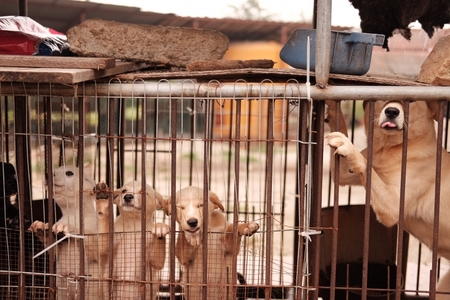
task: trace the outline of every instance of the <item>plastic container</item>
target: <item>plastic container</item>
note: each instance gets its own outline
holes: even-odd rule
[[[331,31],[331,49],[330,53],[331,59],[330,73],[336,73],[354,75],[363,75],[369,71],[372,53],[372,49],[374,45],[379,46],[383,45],[385,39],[384,35],[376,34],[361,33],[340,31]],[[292,34],[280,52],[280,58],[294,68],[307,69],[307,38],[309,35],[311,48],[310,55],[310,70],[315,71],[315,65],[316,33],[315,29],[296,29]]]

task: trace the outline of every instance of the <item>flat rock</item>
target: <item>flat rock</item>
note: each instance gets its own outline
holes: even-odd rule
[[[428,56],[421,66],[421,70],[418,76],[417,81],[421,82],[435,85],[450,86],[450,36],[444,36],[436,43],[433,49]]]
[[[89,19],[70,29],[66,33],[71,51],[81,56],[88,57],[108,57],[125,60],[146,62],[152,65],[165,65],[179,67],[184,67],[188,64],[195,61],[203,61],[218,60],[222,58],[229,46],[229,38],[218,31],[181,27],[158,26],[143,24],[133,24],[95,19]]]

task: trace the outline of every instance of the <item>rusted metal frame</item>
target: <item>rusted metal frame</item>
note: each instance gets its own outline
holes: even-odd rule
[[[115,137],[114,139],[115,131],[115,122],[113,122],[115,113],[115,98],[111,99],[107,98],[108,110],[108,124],[106,144],[107,169],[106,178],[109,188],[113,190],[114,184],[114,153]],[[115,239],[114,230],[114,209],[113,207],[114,197],[113,193],[109,193],[109,211],[110,215],[109,222],[109,227],[110,229],[108,234],[109,239],[108,243],[109,249],[114,249],[114,237]],[[108,256],[109,270],[108,274],[109,282],[108,281],[109,290],[112,294],[113,286],[113,281],[114,259],[113,252],[109,250]]]
[[[47,174],[47,197],[48,201],[47,204],[48,214],[47,218],[50,229],[55,222],[55,202],[53,198],[53,154],[52,139],[53,135],[52,122],[52,97],[44,97],[44,110],[45,114],[44,131],[45,138],[44,142],[45,160],[45,174]],[[50,274],[56,274],[55,248],[51,247],[48,251],[48,268]],[[49,291],[48,296],[50,300],[56,299],[56,276],[49,276]],[[55,241],[55,236],[51,233],[45,236],[47,240],[47,244],[52,245]]]
[[[146,177],[146,161],[147,141],[146,137],[147,121],[147,99],[145,96],[141,99],[142,103],[141,128],[141,179],[140,177],[141,183],[141,252],[141,263],[142,267],[140,276],[143,283],[140,290],[140,295],[142,300],[145,300],[146,288],[146,281],[148,280],[153,282],[154,278],[146,278],[147,268],[152,268],[151,266],[147,266],[147,231],[150,231],[150,228],[147,228],[147,212],[146,208],[148,204],[147,205],[146,196],[147,192]],[[150,284],[150,293],[153,293],[153,284]],[[156,202],[156,195],[154,195],[155,200]],[[152,231],[149,235],[153,235]],[[140,120],[137,118],[137,122]],[[136,137],[138,134],[136,132]],[[136,146],[137,149],[137,143]],[[136,155],[137,158],[137,152]]]
[[[365,200],[366,200],[364,212],[364,226],[363,249],[362,272],[361,297],[363,299],[367,299],[368,272],[369,254],[370,244],[369,246],[370,238],[369,239],[370,231],[370,207],[372,183],[372,169],[373,155],[374,117],[374,112],[375,102],[371,101],[367,104],[369,107],[369,112],[367,134],[367,158],[365,192]]]
[[[311,221],[311,228],[319,228],[321,224],[321,210],[322,190],[323,168],[324,135],[324,125],[325,103],[324,101],[314,101],[315,116],[310,116],[310,118],[315,118],[314,128],[310,128],[315,134],[314,145],[311,145],[312,149],[311,153],[308,154],[312,156],[312,186]],[[312,268],[316,271],[312,275],[312,282],[314,289],[312,292],[313,298],[309,299],[318,299],[319,287],[319,282],[320,258],[321,236],[313,235],[311,238],[310,260]]]
[[[436,154],[436,162],[435,185],[435,194],[434,217],[433,231],[432,256],[432,268],[430,272],[430,300],[434,300],[436,297],[436,284],[438,277],[438,248],[440,213],[440,203],[441,197],[440,193],[441,187],[442,156],[443,134],[443,123],[444,113],[443,115],[444,107],[444,101],[439,101],[439,108],[437,111],[438,124],[437,131]]]
[[[176,165],[177,159],[177,139],[176,141],[177,133],[177,98],[170,98],[170,120],[171,128],[170,126],[171,148],[171,169],[170,190],[171,212],[170,225],[172,229],[172,232],[174,232],[176,225],[176,187],[177,169]],[[169,293],[171,299],[175,299],[175,294],[176,280],[175,276],[176,266],[175,250],[176,244],[176,234],[170,234],[169,243]],[[183,234],[182,232],[179,232],[178,235]]]
[[[339,227],[339,181],[340,159],[339,155],[334,155],[333,160],[334,158],[334,186],[333,209],[332,234],[331,262],[330,279],[330,300],[334,300],[336,291],[337,261],[337,254]],[[337,131],[339,131],[341,126],[340,122],[340,118],[341,117],[337,116],[334,125]],[[334,102],[336,112],[339,112],[341,109],[339,101]]]
[[[17,172],[16,176],[18,180],[18,193],[19,219],[19,252],[18,256],[19,264],[19,271],[22,273],[19,275],[18,288],[19,297],[25,297],[25,264],[24,266],[25,258],[25,199],[30,199],[30,177],[31,175],[29,161],[30,156],[28,130],[28,114],[27,105],[28,101],[27,96],[15,96],[14,99],[15,103],[14,107],[15,109],[16,149],[16,162]]]
[[[296,266],[296,273],[294,277],[295,279],[296,292],[295,299],[298,300],[304,300],[307,296],[307,290],[309,283],[307,283],[303,287],[303,278],[309,276],[309,274],[303,274],[304,264],[304,239],[299,233],[304,230],[305,216],[305,208],[304,204],[306,197],[305,193],[306,175],[306,167],[307,163],[308,149],[306,143],[298,143],[297,152],[296,181],[296,185],[295,218],[295,227],[298,231],[298,234],[294,235],[294,244],[297,245],[297,254],[294,258],[294,266]],[[298,137],[299,141],[307,141],[308,117],[308,101],[299,101],[298,106],[299,106],[298,121],[297,119],[298,127]]]
[[[202,299],[208,299],[207,295],[208,289],[208,275],[207,277],[208,269],[208,234],[218,234],[216,233],[209,233],[209,218],[206,216],[209,216],[209,189],[210,179],[209,181],[210,173],[209,175],[210,169],[209,165],[210,157],[210,146],[209,133],[211,129],[210,101],[206,101],[204,105],[205,105],[205,127],[203,147],[204,153],[203,176],[203,216],[205,216],[203,220],[202,245],[201,243],[202,251],[202,268]]]
[[[403,254],[404,232],[404,218],[406,193],[407,167],[407,160],[408,138],[408,130],[409,126],[404,126],[403,133],[402,153],[401,172],[400,184],[399,205],[399,218],[397,226],[398,227],[397,242],[397,262],[396,279],[396,283],[395,296],[396,300],[400,300],[402,297],[402,282],[403,276],[402,272],[403,268],[403,264],[407,262],[403,258],[404,252]],[[410,102],[405,100],[403,104],[404,116],[404,123],[409,125],[409,112]],[[389,287],[389,282],[387,286]]]
[[[84,213],[85,202],[84,195],[84,189],[86,188],[84,185],[84,161],[85,139],[86,130],[85,126],[86,116],[85,96],[76,98],[78,99],[78,129],[79,133],[78,138],[78,153],[77,160],[79,171],[79,206],[79,210],[80,234],[83,235],[85,234]],[[84,261],[85,253],[84,242],[80,240],[80,253],[79,257],[80,267],[79,271],[81,275],[79,279],[79,284],[80,294],[81,300],[85,299],[86,284],[84,276],[86,275],[86,270]],[[73,240],[74,244],[79,242],[77,240]]]
[[[273,203],[273,165],[274,143],[274,137],[273,133],[274,127],[274,109],[275,99],[271,98],[268,101],[267,121],[268,120],[267,132],[266,159],[266,183],[265,181],[266,189],[266,214],[267,218],[266,227],[266,257],[266,266],[265,283],[267,286],[265,289],[265,299],[271,299],[272,291],[272,270],[273,254],[272,250],[273,246],[273,209],[272,211]]]
[[[316,23],[316,35],[315,64],[316,84],[321,87],[324,87],[328,85],[329,73],[330,72],[331,60],[330,52],[331,50],[331,15],[332,5],[331,0],[322,0],[317,2]]]

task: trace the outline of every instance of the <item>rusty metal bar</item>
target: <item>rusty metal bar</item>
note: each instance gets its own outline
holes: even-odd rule
[[[372,174],[373,146],[374,126],[370,126],[366,129],[367,131],[367,138],[368,142],[367,151],[367,168],[365,188],[365,197],[366,201],[365,205],[364,228],[363,250],[362,273],[361,298],[366,300],[367,296],[367,283],[368,273],[369,251],[369,244],[370,222],[370,204],[372,184],[371,185]],[[375,102],[371,101],[368,105],[369,105],[369,119],[368,124],[374,124],[374,112]]]
[[[176,173],[177,169],[176,165],[177,159],[177,143],[176,139],[177,135],[177,99],[170,99],[170,119],[171,155],[171,169],[170,190],[171,212],[170,225],[172,230],[175,230],[176,226],[176,183],[177,175]],[[169,253],[170,257],[169,264],[169,283],[170,281],[169,290],[171,299],[175,299],[175,288],[176,282],[175,273],[176,269],[175,260],[175,244],[176,246],[175,234],[170,234],[169,245]],[[180,231],[178,234],[182,234]]]
[[[336,287],[336,282],[337,270],[336,272],[337,264],[337,258],[338,254],[337,251],[339,228],[339,180],[340,158],[338,155],[334,155],[334,176],[335,180],[334,189],[333,214],[332,237],[331,262],[330,281],[330,299],[333,300],[335,299]],[[334,126],[339,132],[340,126],[340,117],[336,117]],[[335,111],[338,112],[341,110],[340,106],[340,102],[337,101],[334,103],[335,107]]]
[[[432,268],[430,274],[430,300],[434,300],[436,297],[436,283],[438,278],[437,274],[438,264],[437,266],[438,256],[438,245],[439,233],[440,213],[441,193],[440,195],[442,174],[441,175],[442,163],[442,157],[443,133],[443,129],[444,107],[443,106],[444,102],[440,101],[439,104],[439,108],[437,112],[438,116],[438,120],[436,150],[436,157],[435,192],[434,219],[433,229],[432,258]]]
[[[114,136],[115,130],[115,126],[114,122],[108,122],[107,134],[106,145],[106,177],[109,188],[113,190],[114,184],[114,148],[115,140]],[[113,284],[112,277],[113,279],[114,260],[113,253],[111,250],[108,254],[108,258],[109,268],[108,273],[109,279],[108,286],[110,291],[114,290],[113,289]],[[109,220],[109,226],[110,230],[108,234],[109,234],[109,249],[114,249],[114,218],[110,216]],[[112,101],[108,101],[108,119],[110,120],[114,119],[115,103],[114,99],[110,100]],[[109,198],[109,212],[111,216],[114,216],[114,210],[113,205],[114,197],[113,193],[110,193]]]
[[[403,268],[402,267],[404,262],[403,260],[403,256],[404,228],[404,220],[405,202],[406,196],[407,162],[408,130],[408,126],[403,127],[402,159],[401,166],[400,193],[399,204],[399,213],[397,241],[397,264],[396,281],[396,285],[395,296],[396,300],[400,300],[402,296],[401,290],[403,276],[402,272]],[[409,123],[409,112],[410,102],[406,100],[403,104],[404,114],[405,118],[404,123],[407,124]]]
[[[325,104],[324,102],[314,102],[315,116],[311,115],[310,118],[315,118],[314,129],[310,128],[315,134],[315,139],[311,142],[316,142],[309,155],[312,155],[312,192],[311,215],[311,227],[320,227],[321,221],[322,182],[323,174],[323,162],[324,140],[324,126]],[[310,250],[311,257],[310,261],[314,270],[320,270],[320,257],[321,237],[316,235],[311,237],[312,243],[311,252]],[[313,299],[318,299],[319,285],[319,272],[315,272],[312,276],[312,282],[314,289],[312,292]]]
[[[274,110],[274,99],[269,99],[267,117],[268,123],[267,132],[266,157],[266,183],[265,181],[266,189],[266,213],[267,217],[266,226],[266,249],[265,251],[266,255],[265,259],[266,267],[265,281],[267,286],[268,286],[265,290],[265,297],[267,300],[271,299],[272,291],[271,285],[272,283],[272,270],[273,254],[272,250],[273,246],[272,240],[273,242],[272,234],[273,236],[273,213],[272,209],[273,203],[272,187],[273,171],[274,138],[273,134]]]
[[[84,139],[86,130],[85,125],[86,118],[85,105],[85,96],[78,98],[78,122],[79,120],[78,128],[79,132],[78,139],[78,155],[77,160],[79,171],[79,204],[79,218],[80,232],[83,236],[85,232],[84,215],[84,188],[85,190],[84,181],[84,159],[85,141]],[[80,267],[79,271],[81,275],[85,275],[86,271],[85,264],[80,262],[84,262],[85,254],[85,250],[84,243],[82,240],[80,243],[80,252],[79,257]],[[80,296],[82,300],[85,299],[86,284],[84,276],[80,276],[80,283],[79,287],[80,291]],[[72,241],[75,243],[78,243],[77,239]]]
[[[141,199],[146,199],[146,193],[151,191],[146,191],[146,163],[147,141],[147,98],[142,98],[141,132],[141,176],[140,180],[142,185],[141,192]],[[142,267],[140,276],[143,282],[148,281],[146,280],[152,281],[156,278],[146,278],[147,268],[152,268],[151,266],[147,266],[147,231],[150,231],[151,228],[147,228],[147,201],[141,201],[141,246],[141,257]],[[145,300],[145,292],[147,288],[146,284],[142,284],[141,293],[141,299]],[[154,284],[149,285],[151,295],[153,292]],[[153,232],[149,234],[153,236]],[[154,195],[155,200],[157,195]],[[153,272],[148,272],[151,274]],[[136,136],[138,135],[136,132]],[[137,148],[137,142],[136,145]]]
[[[291,83],[274,83],[270,84],[252,83],[194,83],[187,85],[182,82],[157,82],[109,84],[98,83],[94,84],[85,83],[82,87],[75,85],[61,85],[55,84],[51,87],[30,83],[25,85],[17,83],[11,83],[5,84],[0,82],[3,95],[48,95],[51,90],[54,95],[63,96],[86,95],[132,97],[130,96],[165,97],[198,97],[213,101],[217,99],[232,98],[254,98],[258,99],[262,97],[287,99],[291,98],[295,100],[299,97],[306,97],[308,89],[305,84]],[[450,87],[442,86],[383,86],[379,85],[335,86],[330,85],[325,88],[310,86],[311,98],[318,101],[327,100],[416,100],[436,100],[449,99]]]

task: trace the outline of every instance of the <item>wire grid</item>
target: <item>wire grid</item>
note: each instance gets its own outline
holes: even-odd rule
[[[224,206],[227,219],[230,223],[257,222],[261,228],[251,237],[243,237],[236,250],[236,266],[232,268],[238,282],[217,283],[219,287],[235,290],[240,298],[261,297],[268,291],[276,298],[290,298],[299,286],[296,279],[296,264],[298,252],[297,236],[302,229],[295,213],[298,202],[295,179],[298,171],[296,167],[300,130],[309,130],[299,125],[299,109],[302,97],[289,98],[260,96],[256,97],[217,97],[199,98],[180,95],[159,97],[110,95],[106,97],[93,95],[78,97],[56,96],[51,92],[24,96],[30,126],[25,133],[18,133],[14,119],[7,116],[18,112],[13,109],[18,103],[14,95],[2,96],[2,105],[7,105],[6,114],[2,114],[2,158],[17,165],[17,153],[14,143],[18,136],[25,137],[29,158],[24,182],[19,182],[19,187],[29,184],[25,203],[31,208],[30,221],[56,222],[62,214],[57,205],[49,199],[48,174],[61,165],[74,165],[97,181],[105,181],[115,190],[131,180],[144,180],[167,200],[171,199],[173,192],[190,185],[206,188],[216,193]],[[143,268],[142,237],[149,241],[150,228],[144,233],[84,234],[82,240],[72,237],[49,248],[33,261],[45,259],[44,266],[55,264],[55,269],[43,271],[47,280],[42,285],[46,295],[53,295],[62,299],[74,294],[85,299],[106,297],[118,290],[117,286],[135,291],[145,285],[145,290],[156,290],[159,297],[170,297],[172,286],[179,297],[190,284],[182,281],[186,272],[173,254],[171,240],[175,241],[180,233],[177,224],[159,209],[154,215],[153,224],[160,222],[172,225],[171,236],[166,237],[166,257],[163,269],[136,275],[139,279],[120,278],[121,269],[125,264],[137,274],[150,267]],[[103,262],[96,261],[90,265],[88,244],[91,237],[96,237],[96,247],[110,249]],[[120,246],[124,251],[123,262],[115,256]],[[266,79],[259,86],[266,88],[276,84]],[[33,248],[34,254],[43,250],[42,246]],[[193,85],[193,81],[182,81],[183,86]],[[123,85],[118,81],[112,80],[109,85]],[[290,89],[300,84],[292,80]],[[116,207],[112,205],[111,214],[116,215]],[[131,85],[144,84],[138,80]],[[211,81],[212,85],[221,84],[217,81]],[[5,271],[11,272],[11,267],[5,267]],[[136,296],[128,290],[125,294]],[[34,289],[39,284],[30,284]],[[248,84],[239,80],[237,84]],[[102,265],[106,260],[108,267]]]

